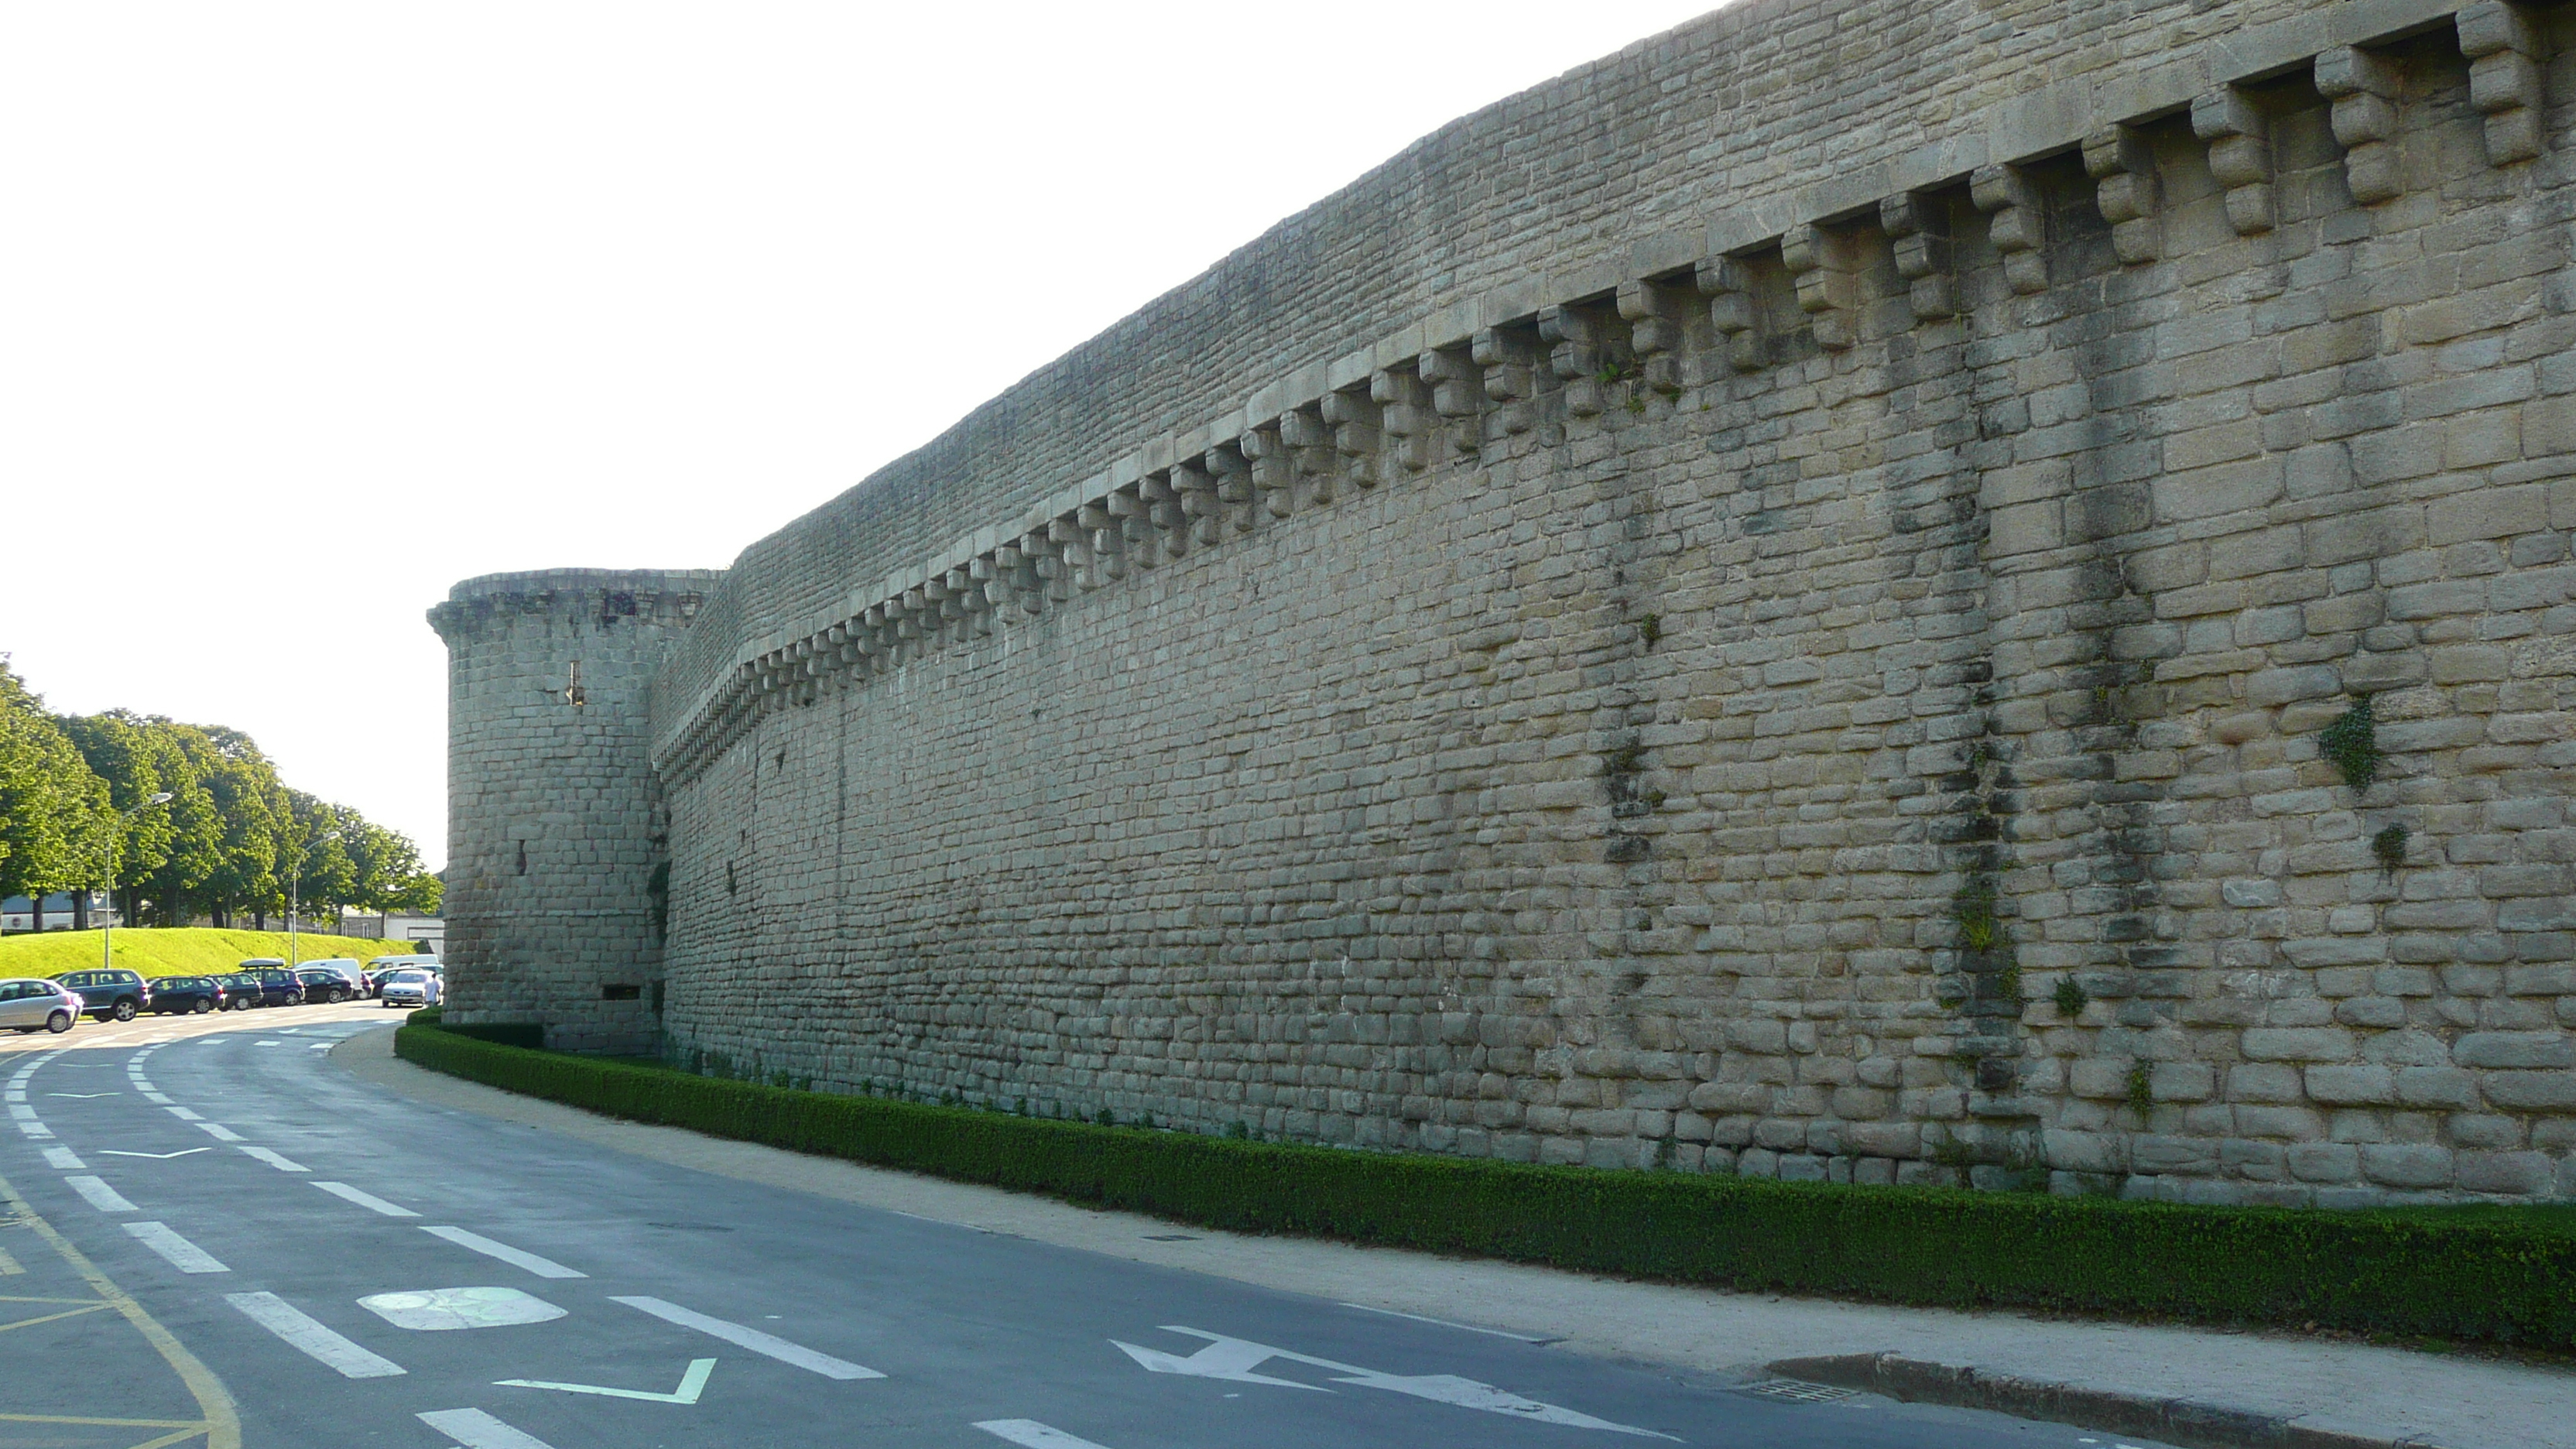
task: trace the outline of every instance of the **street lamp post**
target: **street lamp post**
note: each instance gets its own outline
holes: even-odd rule
[[[288,968],[291,972],[298,965],[297,943],[298,917],[300,909],[300,872],[306,856],[313,846],[339,839],[342,832],[333,830],[313,838],[299,855],[290,877],[290,902],[289,921],[290,953]]]
[[[115,917],[114,883],[121,846],[124,823],[142,810],[165,804],[173,798],[171,792],[156,792],[137,805],[120,812],[118,827],[109,840],[106,879],[106,910],[102,919],[102,968],[112,966],[112,934]]]

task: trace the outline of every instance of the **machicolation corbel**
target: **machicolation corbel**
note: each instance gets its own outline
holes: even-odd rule
[[[1953,317],[1958,312],[1947,207],[1931,197],[1904,191],[1881,201],[1880,224],[1891,239],[1896,270],[1908,283],[1910,311],[1919,322]]]
[[[1741,259],[1722,255],[1701,263],[1697,271],[1698,287],[1707,298],[1712,327],[1724,343],[1729,365],[1737,372],[1757,371],[1762,364],[1758,314],[1750,271]]]
[[[2224,205],[2232,227],[2241,235],[2254,235],[2272,231],[2275,219],[2268,120],[2241,88],[2230,85],[2196,96],[2190,109],[2194,133],[2207,144],[2211,173],[2225,190]]]
[[[2538,60],[2540,45],[2526,18],[2515,7],[2500,0],[2474,0],[2457,11],[2455,22],[2460,50],[2470,61],[2470,97],[2472,106],[2484,115],[2488,161],[2498,166],[2534,159],[2541,153],[2542,85]]]
[[[2348,188],[2357,203],[2371,206],[2397,197],[2401,190],[2398,148],[2389,143],[2396,134],[2399,81],[2393,61],[2358,47],[2341,47],[2322,52],[2314,61],[2315,87],[2331,101],[2331,127],[2345,151],[2344,165]]]
[[[1971,177],[1971,202],[1989,217],[1989,240],[2001,258],[2008,286],[2017,294],[2033,295],[2045,292],[2048,286],[2045,252],[2046,226],[2045,210],[2038,191],[2018,165],[1998,164],[1978,168]]]
[[[1856,239],[1843,232],[1815,223],[1792,229],[1782,240],[1782,261],[1793,280],[1800,309],[1806,314],[1816,343],[1827,350],[1846,350],[1857,341],[1858,264]]]
[[[2151,146],[2136,127],[2115,124],[2086,136],[2081,150],[2087,174],[2095,181],[2096,204],[2104,219],[2112,224],[2113,249],[2123,263],[2133,265],[2156,261],[2162,252],[2158,178]]]

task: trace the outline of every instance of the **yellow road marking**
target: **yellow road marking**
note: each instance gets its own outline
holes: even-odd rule
[[[162,1428],[184,1429],[193,1432],[203,1432],[207,1426],[202,1422],[7,1413],[0,1413],[0,1421],[88,1426]]]
[[[220,1381],[129,1294],[111,1280],[54,1227],[41,1218],[5,1178],[0,1178],[0,1196],[20,1222],[36,1231],[81,1276],[106,1304],[114,1307],[151,1344],[196,1399],[203,1421],[162,1444],[172,1443],[204,1433],[208,1449],[242,1449],[241,1430],[237,1410]],[[173,1420],[132,1424],[136,1427],[184,1427]],[[45,1420],[49,1422],[84,1422],[69,1420]]]
[[[20,1327],[35,1325],[81,1315],[111,1306],[103,1301],[52,1314],[0,1324],[0,1333]]]

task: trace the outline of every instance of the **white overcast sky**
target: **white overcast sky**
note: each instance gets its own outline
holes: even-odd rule
[[[1715,7],[1716,0],[1236,4],[390,4],[76,3],[0,7],[0,651],[58,712],[122,707],[247,730],[292,783],[412,834],[433,866],[445,858],[444,653],[422,616],[461,577],[544,566],[723,567],[741,547],[935,435],[978,402],[1450,119]]]

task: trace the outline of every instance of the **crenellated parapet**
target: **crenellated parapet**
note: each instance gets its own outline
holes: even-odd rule
[[[2525,11],[2502,0],[2336,0],[2241,28],[2138,69],[2117,67],[2025,91],[1963,117],[1934,141],[1638,238],[1616,253],[1535,268],[1503,285],[1443,304],[1369,345],[1295,369],[1193,426],[1164,432],[1096,470],[930,549],[928,558],[849,584],[833,602],[739,640],[721,660],[700,640],[656,718],[655,766],[687,780],[766,713],[881,677],[929,654],[1021,625],[1188,554],[1483,451],[1488,434],[1517,435],[1548,419],[1583,419],[1708,380],[1688,371],[1711,348],[1739,373],[1763,368],[1766,336],[1791,328],[1828,353],[1854,345],[1869,271],[1887,257],[1919,322],[1955,314],[1948,194],[1967,197],[2015,293],[2049,290],[2050,212],[2030,169],[2057,157],[2078,157],[2122,261],[2147,266],[2162,256],[2162,191],[2148,128],[2169,120],[2188,126],[2238,235],[2259,236],[2276,225],[2270,95],[2305,79],[2329,99],[2356,201],[2386,201],[2401,183],[2391,138],[2402,78],[2378,49],[2453,29],[2496,167],[2539,155],[2540,46]],[[1764,278],[1781,279],[1786,307],[1762,305]]]

